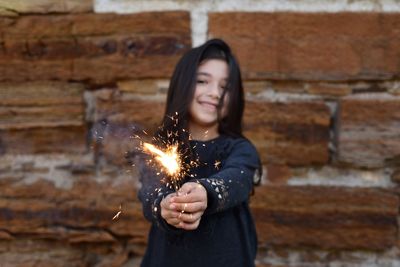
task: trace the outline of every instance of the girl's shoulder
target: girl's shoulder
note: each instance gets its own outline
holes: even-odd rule
[[[248,158],[258,162],[259,160],[259,155],[256,148],[250,140],[244,137],[239,137],[221,136],[217,145],[218,149],[220,153],[225,155],[225,157],[229,157],[231,155],[240,155],[248,157]]]
[[[258,153],[255,147],[251,142],[251,141],[244,137],[234,137],[226,135],[221,135],[216,138],[211,140],[205,141],[192,141],[191,145],[196,153],[202,158],[215,158],[223,160],[228,158],[232,156],[245,156],[250,158],[256,161],[258,160]]]
[[[248,139],[244,137],[232,137],[224,135],[222,135],[221,138],[221,143],[228,147],[232,149],[239,149],[252,150],[256,151],[256,149],[252,142]]]

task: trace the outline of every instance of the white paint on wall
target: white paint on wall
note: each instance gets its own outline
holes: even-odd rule
[[[258,262],[266,263],[275,266],[286,266],[290,267],[299,266],[326,267],[340,267],[344,266],[349,267],[400,267],[400,260],[399,262],[400,250],[395,247],[384,251],[327,251],[315,249],[311,250],[297,250],[293,249],[287,251],[287,254],[282,255],[279,250],[269,249],[267,253],[264,257],[259,257]]]
[[[299,102],[321,100],[322,102],[323,98],[321,96],[315,95],[311,95],[298,93],[286,92],[278,92],[272,89],[266,89],[256,94],[246,94],[246,100],[257,102],[257,101],[264,102],[266,101],[271,102],[285,103],[290,102]]]
[[[10,166],[8,171],[14,175],[20,176],[17,182],[29,185],[41,180],[45,180],[53,183],[56,188],[65,189],[71,189],[73,185],[73,180],[69,178],[71,176],[66,174],[66,171],[56,168],[56,166],[65,166],[71,164],[71,159],[64,155],[55,154],[50,156],[42,155],[37,156],[29,155],[18,155],[14,156],[10,155],[1,156],[1,162],[5,164],[5,166]]]
[[[79,176],[73,176],[72,169],[81,167],[95,170],[92,153],[86,154],[73,156],[64,154],[18,155],[7,155],[0,156],[0,179],[3,177],[12,177],[13,183],[27,185],[31,185],[39,181],[47,181],[52,183],[55,188],[63,190],[70,190],[74,187],[74,182],[80,179]],[[132,183],[137,183],[137,179],[132,176],[133,169],[127,168],[116,167],[112,171],[110,165],[108,171],[99,172],[90,178],[98,183],[111,182],[111,185],[117,187],[127,182]]]
[[[288,180],[288,185],[297,186],[311,185],[316,186],[333,186],[356,187],[392,188],[396,186],[391,180],[392,170],[388,169],[369,170],[347,169],[342,169],[327,166],[320,168],[309,168],[302,170],[297,170],[293,177]]]
[[[189,11],[191,15],[192,43],[194,47],[203,43],[207,38],[208,12],[227,12],[231,11],[252,12],[274,12],[278,11],[299,12],[341,12],[345,11],[354,12],[400,12],[400,0],[95,0],[94,8],[95,12],[102,13],[108,12],[123,13],[132,13],[156,11],[163,11],[182,10]]]

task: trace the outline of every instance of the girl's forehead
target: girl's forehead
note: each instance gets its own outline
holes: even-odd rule
[[[199,74],[211,76],[225,76],[225,79],[228,75],[228,65],[224,60],[218,59],[210,59],[202,61],[198,67],[197,72]]]
[[[225,60],[221,59],[216,59],[212,58],[210,59],[206,59],[202,60],[199,64],[199,67],[206,65],[215,64],[226,65],[227,67],[227,62]]]

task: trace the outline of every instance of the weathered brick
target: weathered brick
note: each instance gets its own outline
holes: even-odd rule
[[[12,240],[15,238],[13,237],[8,233],[4,231],[0,231],[0,240]]]
[[[399,183],[400,185],[400,169],[396,169],[393,173],[391,177],[391,180],[396,183]]]
[[[166,93],[168,89],[169,84],[170,83],[166,80],[145,79],[141,80],[133,80],[121,81],[117,83],[117,86],[120,91],[125,92],[141,94],[151,94]]]
[[[376,80],[397,77],[400,72],[400,32],[396,30],[400,27],[400,16],[396,13],[343,12],[339,13],[277,13],[226,12],[222,13],[210,13],[209,18],[209,37],[221,37],[231,44],[240,59],[245,77],[254,79],[331,80],[350,80],[367,79]]]
[[[5,40],[22,38],[31,39],[50,38],[54,39],[62,37],[101,36],[115,35],[159,33],[167,33],[171,35],[183,35],[188,34],[190,30],[189,20],[189,13],[185,12],[146,12],[135,14],[78,14],[37,16],[33,15],[16,18],[0,18],[1,23],[7,22],[8,27],[3,27],[0,32]],[[153,20],[156,15],[157,20]]]
[[[157,128],[161,122],[165,107],[165,96],[158,99],[145,99],[127,94],[120,96],[114,96],[110,99],[105,100],[101,99],[97,99],[97,106],[96,119],[97,121],[106,120],[113,123],[126,124],[135,124],[137,129],[140,131],[144,130],[151,135]]]
[[[337,158],[339,162],[361,167],[367,167],[371,168],[382,167],[388,165],[398,165],[400,157],[400,137],[399,133],[400,121],[400,97],[395,97],[381,96],[372,94],[358,97],[349,97],[341,100],[339,106],[337,118],[337,141],[338,153]]]
[[[366,266],[371,262],[377,262],[373,265],[380,266],[387,263],[390,266],[396,266],[400,257],[400,252],[396,249],[391,249],[384,251],[373,251],[369,250],[359,251],[349,250],[345,251],[331,250],[324,250],[324,251],[307,248],[306,249],[302,248],[295,249],[288,247],[267,247],[269,248],[259,249],[257,256],[259,262],[263,262],[265,264],[255,265],[258,267],[276,267],[299,266],[316,266],[333,263],[340,266]]]
[[[282,165],[268,164],[266,167],[266,178],[268,183],[275,184],[286,184],[293,174],[291,169],[288,166]]]
[[[82,95],[85,88],[84,85],[77,83],[69,83],[46,81],[35,81],[37,82],[21,83],[0,83],[0,106],[16,106],[20,107],[29,106],[42,106],[59,105],[63,104],[68,105],[83,105],[83,99]]]
[[[178,59],[191,45],[189,12],[158,12],[123,15],[111,14],[78,14],[70,15],[26,16],[15,18],[0,18],[0,25],[5,25],[0,30],[0,80],[7,81],[44,80],[50,79],[67,80],[82,80],[94,83],[107,83],[135,78],[169,77]],[[153,20],[156,15],[158,20]]]
[[[48,227],[48,238],[53,239],[61,238],[67,240],[73,237],[68,233],[63,233],[63,227],[78,227],[90,234],[91,226],[99,229],[108,229],[118,235],[125,235],[132,238],[139,237],[144,238],[149,225],[143,217],[140,204],[137,200],[135,182],[136,177],[120,176],[117,182],[112,178],[103,174],[101,182],[96,181],[94,172],[90,177],[75,175],[72,188],[61,188],[50,182],[42,179],[30,184],[30,174],[26,173],[21,179],[9,179],[7,183],[0,184],[2,191],[0,202],[1,227],[13,235],[18,234],[33,234],[37,231],[42,232]],[[116,221],[111,220],[118,211],[121,211],[120,217]],[[54,229],[48,225],[60,225],[59,229]],[[129,224],[133,220],[136,224]],[[56,232],[61,233],[59,237]],[[31,219],[26,220],[27,216]],[[62,201],[63,205],[59,206]]]
[[[348,95],[352,93],[352,91],[351,87],[347,85],[343,85],[339,84],[340,85],[332,84],[327,84],[313,83],[308,85],[307,92],[310,94],[320,95],[328,97],[339,97]]]
[[[83,125],[71,125],[69,124],[65,126],[61,125],[57,126],[30,127],[21,129],[10,129],[0,130],[0,154],[7,153],[15,154],[48,153],[82,153],[86,151],[86,127]]]
[[[6,83],[0,84],[0,149],[1,153],[30,153],[53,152],[82,152],[86,150],[86,127],[84,121],[85,109],[84,111],[83,94],[84,86],[80,84],[72,84],[56,82],[34,82],[21,84],[11,83]]]
[[[0,15],[15,15],[27,13],[70,13],[89,12],[93,10],[93,0],[32,0],[28,1],[20,0],[0,0]]]
[[[288,186],[262,186],[257,188],[254,198],[251,203],[258,231],[259,241],[270,246],[285,246],[302,248],[306,246],[321,249],[344,249],[348,250],[355,249],[383,250],[391,247],[396,243],[397,223],[399,200],[395,193],[378,189],[326,187]]]
[[[329,137],[330,113],[328,108],[325,104],[318,102],[294,102],[280,103],[247,101],[244,120],[244,133],[249,139],[253,141],[260,153],[263,162],[266,163],[296,165],[322,164],[327,163],[329,158],[328,149]]]
[[[306,85],[304,82],[294,81],[288,81],[276,80],[271,83],[271,89],[275,90],[274,91],[286,93],[296,93],[300,94],[301,93],[306,93],[306,88],[305,90]]]
[[[0,262],[13,265],[18,263],[22,266],[29,266],[28,260],[33,260],[42,266],[63,266],[67,262],[77,266],[89,265],[93,256],[100,259],[96,262],[109,266],[121,266],[123,262],[127,260],[129,253],[139,254],[144,248],[149,225],[142,215],[140,205],[137,200],[134,179],[128,176],[115,178],[103,175],[100,182],[93,178],[97,175],[93,172],[90,177],[83,177],[76,175],[70,177],[73,181],[73,187],[65,189],[57,187],[49,181],[40,180],[32,183],[29,172],[24,177],[16,179],[10,179],[5,183],[0,184],[1,195],[0,200],[0,226],[8,235],[0,235],[0,239],[15,239],[10,244],[0,240]],[[118,264],[113,261],[125,254],[122,261]],[[118,211],[122,211],[117,219],[111,220]],[[134,245],[126,246],[127,241]],[[48,253],[49,249],[53,253]]]
[[[256,81],[252,80],[250,81],[244,81],[244,89],[246,93],[255,94],[265,92],[269,90],[273,90],[274,92],[283,93],[298,93],[298,94],[307,92],[305,88],[306,87],[306,83],[305,82],[293,81],[273,80],[265,81]]]
[[[43,267],[62,267],[67,261],[70,266],[82,266],[85,256],[84,256],[88,251],[76,249],[66,249],[66,245],[65,242],[57,242],[45,240],[33,240],[30,238],[24,238],[20,237],[19,239],[12,242],[4,242],[0,243],[0,249],[2,252],[0,256],[0,261],[6,265],[13,266],[31,266],[33,262]],[[47,252],[51,250],[51,254]]]
[[[268,82],[264,81],[244,81],[243,85],[244,89],[245,92],[248,93],[256,94],[264,91],[270,88],[271,86],[272,85]]]

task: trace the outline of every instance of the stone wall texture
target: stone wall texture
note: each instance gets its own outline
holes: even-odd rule
[[[72,0],[0,0],[0,267],[60,266],[138,267],[146,247],[149,223],[144,219],[136,193],[139,186],[137,168],[127,155],[139,145],[138,137],[148,140],[161,121],[170,76],[179,57],[203,38],[222,37],[231,45],[242,67],[246,97],[243,132],[255,144],[263,162],[264,176],[251,201],[259,238],[258,267],[400,266],[400,3],[396,1],[347,1],[343,0],[315,1],[278,1],[252,0],[240,1]]]

